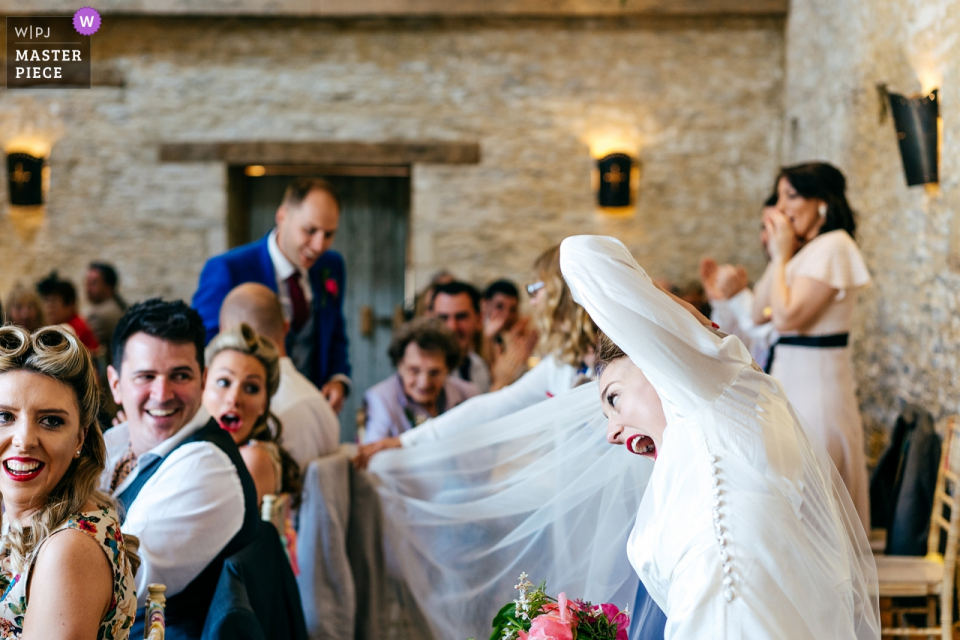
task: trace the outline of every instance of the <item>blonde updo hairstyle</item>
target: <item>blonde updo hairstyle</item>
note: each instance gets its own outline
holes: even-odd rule
[[[556,245],[539,256],[534,263],[534,269],[544,284],[545,299],[543,303],[534,307],[534,318],[539,334],[539,349],[541,353],[553,355],[559,361],[578,368],[591,350],[595,348],[597,337],[597,327],[584,309],[573,300],[572,294],[563,277],[560,267],[560,246]]]
[[[65,385],[74,392],[80,412],[80,428],[84,435],[79,457],[73,459],[64,475],[32,517],[30,525],[24,528],[19,521],[12,521],[7,539],[14,568],[21,572],[33,561],[32,555],[44,540],[70,517],[81,512],[84,505],[91,500],[100,506],[112,506],[112,500],[98,489],[100,476],[105,467],[106,453],[103,437],[96,419],[100,402],[96,371],[88,351],[73,333],[59,327],[45,327],[31,334],[21,327],[11,326],[0,327],[0,374],[20,370],[47,376]]]
[[[282,446],[282,422],[270,410],[271,399],[278,389],[280,380],[280,353],[272,341],[260,335],[246,323],[241,323],[235,326],[220,332],[207,346],[204,355],[208,368],[212,365],[214,358],[224,350],[231,350],[257,359],[265,368],[267,397],[265,410],[253,426],[249,439],[277,444],[280,452],[282,471],[282,484],[284,492],[290,493],[294,508],[298,505],[302,486],[298,464]],[[271,431],[269,424],[272,419],[276,429]]]

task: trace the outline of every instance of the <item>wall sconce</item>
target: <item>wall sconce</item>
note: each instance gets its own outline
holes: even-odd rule
[[[621,217],[633,215],[640,175],[639,162],[626,153],[614,152],[606,155],[596,161],[593,183],[597,198],[597,204],[601,213]]]
[[[44,166],[44,158],[33,156],[27,153],[15,152],[7,155],[8,181],[8,188],[10,204],[17,206],[38,206],[43,204],[43,185],[42,174]]]
[[[939,137],[939,117],[938,90],[935,89],[925,96],[906,97],[895,93],[888,93],[892,116],[897,134],[907,185],[912,186],[938,182]]]
[[[34,136],[21,136],[6,142],[3,146],[7,156],[7,167],[9,210],[10,218],[18,234],[25,240],[31,240],[42,225],[45,214],[45,204],[49,183],[49,168],[47,161],[53,144],[46,139]]]

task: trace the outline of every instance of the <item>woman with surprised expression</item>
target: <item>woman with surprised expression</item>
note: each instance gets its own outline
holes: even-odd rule
[[[880,637],[876,568],[860,519],[841,479],[822,444],[808,437],[803,423],[778,381],[762,372],[739,339],[708,328],[654,285],[623,245],[613,238],[582,236],[566,239],[561,246],[561,268],[575,299],[586,309],[601,331],[597,349],[600,399],[608,423],[607,440],[655,462],[627,546],[627,555],[651,597],[666,614],[665,639],[765,638],[874,640]]]
[[[267,339],[260,336],[244,323],[220,333],[208,345],[205,352],[208,369],[203,396],[203,406],[223,429],[229,432],[237,445],[256,486],[259,504],[266,494],[289,493],[295,506],[299,501],[301,485],[298,465],[281,446],[282,424],[270,412],[270,399],[278,388],[280,379],[279,354],[275,346]],[[271,420],[275,430],[271,430]]]
[[[70,331],[53,326],[30,333],[16,326],[0,327],[0,492],[4,508],[0,568],[0,638],[93,640],[97,638],[128,639],[136,608],[134,572],[124,544],[116,509],[111,499],[96,489],[105,461],[104,440],[95,419],[100,401],[96,372],[87,350]]]

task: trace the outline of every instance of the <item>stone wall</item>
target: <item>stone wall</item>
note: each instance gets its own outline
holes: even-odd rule
[[[958,315],[960,280],[957,265],[960,200],[960,119],[957,108],[960,103],[960,0],[793,0],[787,29],[784,149],[785,161],[824,159],[834,163],[846,172],[851,202],[859,213],[859,240],[876,283],[861,298],[855,353],[863,414],[875,449],[880,446],[904,399],[922,404],[939,417],[959,410],[958,390],[960,367],[960,320]],[[889,116],[881,122],[878,83],[885,83],[896,93],[911,94],[940,86],[941,114],[944,125],[940,188],[906,187],[895,133]]]
[[[779,157],[783,80],[783,22],[776,18],[693,18],[331,21],[302,19],[140,18],[109,16],[94,40],[95,73],[112,80],[90,90],[6,91],[0,94],[0,141],[31,132],[53,139],[49,204],[41,226],[29,239],[18,232],[0,192],[1,294],[18,281],[31,281],[54,267],[78,281],[88,260],[105,258],[119,265],[127,298],[191,295],[203,260],[225,248],[226,174],[222,165],[160,163],[157,146],[168,141],[253,140],[350,140],[433,139],[479,141],[483,160],[475,166],[417,165],[413,171],[412,262],[418,284],[442,266],[480,282],[503,275],[526,280],[533,257],[550,245],[574,233],[609,233],[621,237],[653,273],[681,282],[695,277],[696,260],[704,253],[745,263],[756,276],[763,265],[756,239],[757,207],[769,190]],[[643,165],[637,214],[626,220],[599,217],[593,208],[589,144],[604,136],[621,138],[640,155]]]

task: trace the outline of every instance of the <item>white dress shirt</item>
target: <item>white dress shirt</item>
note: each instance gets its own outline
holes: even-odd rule
[[[168,597],[179,593],[209,565],[241,528],[245,512],[244,492],[237,471],[227,454],[211,442],[198,442],[187,444],[172,451],[181,442],[205,425],[210,417],[202,407],[195,417],[176,434],[137,458],[137,465],[113,493],[114,498],[133,482],[142,466],[153,458],[169,455],[143,487],[129,508],[121,530],[140,539],[139,553],[142,563],[136,575],[138,607],[145,606],[148,583],[166,584]],[[129,447],[129,425],[125,422],[104,432],[107,455],[106,467],[101,477],[101,489],[108,492],[114,469]]]
[[[762,368],[766,368],[770,347],[778,340],[779,336],[771,322],[758,325],[754,323],[752,316],[754,294],[749,288],[745,288],[727,300],[711,300],[711,320],[720,326],[721,331],[739,337],[749,349],[754,359]]]
[[[281,304],[284,319],[292,323],[293,309],[287,279],[296,272],[300,272],[300,281],[305,300],[309,308],[313,299],[312,285],[309,273],[301,269],[289,261],[280,249],[276,238],[277,232],[275,227],[270,233],[268,239],[268,252],[274,268],[277,284],[278,297]],[[351,389],[352,381],[346,374],[338,373],[330,377],[329,381],[341,381],[345,386],[348,395]],[[339,427],[337,438],[339,442]]]
[[[285,356],[280,359],[280,382],[277,391],[271,400],[271,410],[282,423],[282,445],[298,463],[303,471],[313,459],[335,452],[338,448],[340,440],[340,424],[328,401],[312,382],[297,370],[292,360]]]
[[[481,393],[488,393],[492,385],[492,378],[489,366],[483,358],[475,352],[470,352],[468,355],[469,363],[470,379],[465,381],[470,382],[476,386]],[[451,376],[462,380],[466,380],[461,376],[459,367],[451,371]]]

